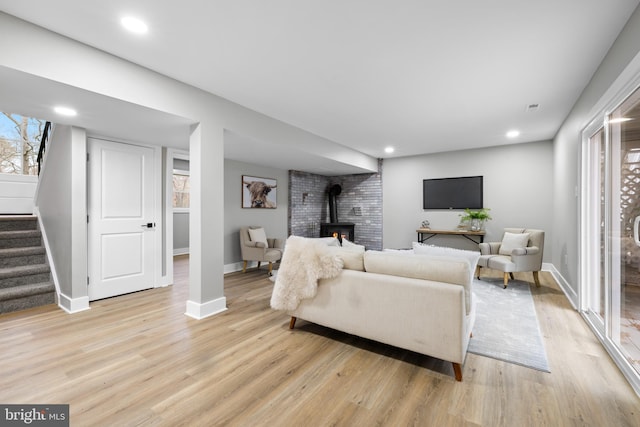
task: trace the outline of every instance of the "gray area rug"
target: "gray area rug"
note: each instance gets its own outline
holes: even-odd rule
[[[473,290],[475,294],[477,315],[472,337],[468,348],[468,352],[520,365],[546,372],[550,372],[533,300],[530,289],[535,284],[516,280],[510,280],[507,289],[503,289],[503,279],[484,278],[480,280],[474,279]]]

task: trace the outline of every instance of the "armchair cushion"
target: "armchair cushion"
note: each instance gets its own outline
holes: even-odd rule
[[[514,249],[518,249],[527,247],[528,242],[529,238],[529,233],[515,233],[505,232],[503,238],[501,245],[500,244],[499,254],[504,255],[511,255]]]
[[[249,235],[252,242],[264,243],[264,246],[260,246],[263,247],[267,247],[268,245],[266,234],[264,228],[257,228],[253,229],[251,228],[247,231],[249,231]]]

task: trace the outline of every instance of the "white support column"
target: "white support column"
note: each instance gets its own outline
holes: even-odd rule
[[[189,237],[190,241],[189,298],[186,304],[186,315],[198,319],[204,318],[226,310],[226,299],[224,295],[224,152],[223,142],[224,134],[222,127],[212,122],[202,122],[192,126],[190,140],[190,228]]]

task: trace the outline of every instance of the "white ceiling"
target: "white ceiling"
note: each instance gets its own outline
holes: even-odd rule
[[[92,135],[105,136],[122,140],[152,143],[162,140],[162,145],[177,148],[184,148],[189,139],[189,126],[193,122],[180,117],[93,93],[78,88],[55,82],[0,66],[0,111],[21,114],[52,121],[56,123],[79,126],[90,130]],[[56,103],[48,100],[71,100],[72,105],[82,112],[81,116],[72,117],[54,116],[50,107]],[[24,96],[27,90],[36,96]]]
[[[377,158],[383,158],[552,139],[572,107],[640,0],[544,0],[532,1],[494,0],[362,0],[338,1],[184,0],[177,2],[150,0],[89,2],[85,0],[0,0],[0,10],[179,80]],[[231,134],[225,156],[238,160],[261,142]],[[142,37],[123,32],[118,20],[127,13],[146,19],[151,31]],[[305,158],[303,152],[276,157],[282,164],[273,165],[287,169],[309,170],[319,159]],[[505,137],[506,131],[519,128],[521,135],[513,141]],[[397,148],[391,156],[382,151],[387,144]],[[528,111],[529,104],[539,104],[536,111]],[[320,169],[332,168],[330,161]],[[178,117],[175,124],[183,125]]]

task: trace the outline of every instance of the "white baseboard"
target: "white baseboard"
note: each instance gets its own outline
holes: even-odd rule
[[[59,307],[68,313],[72,314],[90,309],[89,300],[88,296],[77,298],[70,298],[63,294],[58,294],[58,303]]]
[[[174,248],[173,250],[173,254],[174,256],[178,255],[182,255],[189,254],[189,247],[185,247],[187,248]]]
[[[188,300],[186,304],[186,310],[185,315],[193,318],[199,320],[218,314],[227,310],[225,296],[217,299],[203,303],[198,303]]]
[[[550,272],[556,281],[574,309],[577,310],[579,305],[577,293],[571,287],[568,282],[556,268],[553,264],[547,263],[543,263],[543,270]]]
[[[52,251],[50,247],[48,237],[39,211],[39,207],[35,206],[33,209],[34,214],[37,218],[38,223],[38,227],[41,233],[43,243],[48,263],[58,299],[60,302],[63,300],[60,286],[58,278],[57,271],[55,267],[52,256]],[[62,306],[61,306],[64,310],[69,311]],[[63,296],[68,300],[69,300],[67,296]],[[82,311],[85,309],[81,309],[77,311]]]

